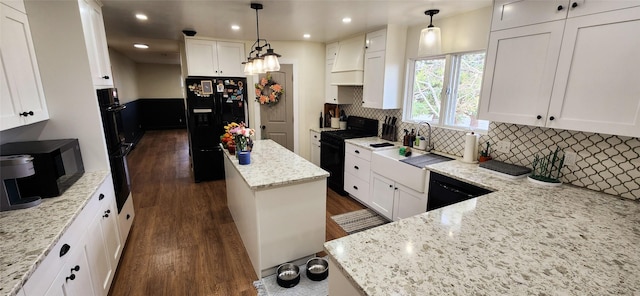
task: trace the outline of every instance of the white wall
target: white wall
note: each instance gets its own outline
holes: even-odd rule
[[[178,98],[183,98],[183,86],[180,65],[162,64],[149,64],[139,63],[136,67],[136,78],[138,85],[138,98],[169,98],[173,99]]]
[[[6,131],[1,134],[2,142],[72,138],[78,138],[86,171],[109,170],[108,157],[96,93],[91,77],[89,62],[82,29],[78,1],[25,1],[26,8],[46,99],[50,117],[48,121]]]
[[[114,85],[118,90],[119,101],[122,104],[136,100],[139,98],[138,91],[138,82],[136,76],[136,63],[118,51],[109,48],[109,54],[114,81]]]
[[[490,30],[490,26],[492,14],[492,7],[487,7],[462,14],[446,18],[439,18],[435,15],[433,21],[434,25],[440,27],[441,31],[442,53],[464,52],[465,51],[486,50]],[[422,29],[428,26],[428,22],[423,24],[414,26],[408,28],[406,48],[406,58],[415,58],[417,55],[420,32]]]

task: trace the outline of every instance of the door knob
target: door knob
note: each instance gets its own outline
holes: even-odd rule
[[[266,127],[265,125],[261,125],[261,129],[263,130],[267,128]]]

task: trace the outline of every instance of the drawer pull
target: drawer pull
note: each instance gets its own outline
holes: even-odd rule
[[[71,280],[75,280],[76,277],[75,274],[71,274],[70,276],[66,277],[65,281]]]
[[[127,220],[129,220],[131,216],[129,215],[131,214],[127,214],[126,217]]]
[[[100,194],[98,198],[99,200],[103,200],[105,196],[103,195],[105,194]]]
[[[358,187],[357,186],[353,186],[354,189],[357,190],[358,190]]]
[[[359,167],[358,166],[354,166],[355,169],[358,170],[359,170]]]
[[[575,8],[579,5],[578,4],[577,2],[573,2],[571,6],[573,7],[571,8]]]
[[[67,254],[70,249],[70,246],[68,244],[64,244],[61,248],[59,254],[60,257],[62,257]]]
[[[110,213],[110,210],[107,210],[103,213],[105,213],[103,216],[103,218],[108,218]]]
[[[72,274],[75,270],[76,272],[80,270],[80,269],[79,265],[77,265],[73,268],[71,268],[71,269]]]
[[[361,153],[358,151],[360,150],[358,150],[353,151],[357,154]]]
[[[560,11],[564,9],[565,8],[561,5],[560,4],[557,8],[558,11]]]

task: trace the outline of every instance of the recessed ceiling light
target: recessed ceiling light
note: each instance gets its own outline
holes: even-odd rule
[[[353,20],[350,19],[352,18],[346,17],[342,19],[342,22],[345,23],[349,23]]]
[[[233,30],[239,30],[240,28],[240,26],[236,25],[232,25],[231,28]]]
[[[136,18],[140,20],[146,20],[149,18],[144,14],[139,13],[135,15]]]
[[[149,47],[149,46],[145,44],[141,44],[138,43],[134,44],[135,49],[136,48],[143,49],[148,49]]]
[[[311,35],[309,34],[304,34],[303,37],[307,39],[311,37]]]

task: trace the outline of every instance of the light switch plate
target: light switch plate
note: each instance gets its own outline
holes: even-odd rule
[[[497,152],[506,153],[510,152],[511,142],[509,141],[504,140],[496,142],[496,146],[495,149]]]

